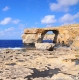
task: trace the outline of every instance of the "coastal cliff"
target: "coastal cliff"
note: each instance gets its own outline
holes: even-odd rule
[[[79,24],[70,24],[72,25],[67,25],[55,27],[49,28],[44,28],[30,29],[26,29],[24,30],[24,34],[22,34],[22,39],[24,44],[25,44],[29,43],[27,44],[32,43],[42,43],[43,39],[52,39],[53,41],[53,43],[57,44],[61,45],[59,44],[71,46],[74,42],[74,46],[76,46],[76,41],[79,42],[79,40],[77,39],[79,36]],[[50,36],[48,36],[45,34],[49,31],[51,31],[55,34],[51,34]],[[78,47],[79,45],[79,44],[77,45]]]
[[[53,28],[54,30],[52,31],[56,34],[47,34],[45,33],[51,29],[45,28],[43,30],[39,29],[34,29],[36,30],[31,29],[25,30],[25,32],[22,36],[23,40],[25,44],[30,43],[35,43],[36,48],[27,49],[27,47],[26,47],[19,49],[15,49],[5,48],[7,49],[1,48],[0,51],[0,80],[79,80],[79,26],[78,26],[79,24],[73,24],[75,25],[61,26],[57,28]],[[60,43],[63,41],[67,43],[67,41],[70,41],[70,46],[59,46],[57,47],[54,45],[58,43],[58,41],[62,41]],[[42,38],[43,40],[50,39],[48,40],[52,39],[56,41],[57,42],[53,43],[41,43]],[[39,38],[39,42],[38,40]],[[56,40],[55,39],[56,37]]]

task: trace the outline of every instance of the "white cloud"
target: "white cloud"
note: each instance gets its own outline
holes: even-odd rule
[[[3,30],[4,29],[0,29],[0,39],[21,39],[22,38],[21,35],[23,34],[25,27],[26,29],[26,24],[20,24],[16,27],[12,27],[6,28]]]
[[[71,23],[75,22],[76,19],[79,18],[79,11],[77,14],[73,15],[72,15],[68,13],[64,15],[60,18],[59,17],[59,22],[64,23]]]
[[[56,22],[55,15],[46,15],[41,21],[41,23],[45,24],[49,24],[54,23]]]
[[[15,28],[11,27],[4,30],[4,31],[8,32],[9,31],[13,31],[14,29]]]
[[[28,24],[19,24],[19,25],[18,29],[23,32],[27,25]]]
[[[9,38],[11,36],[13,36],[14,39],[16,35],[17,36],[21,37],[21,33],[22,34],[24,30],[23,31],[24,27],[21,25],[20,24],[17,28],[11,27],[7,28],[3,30],[0,30],[0,36],[3,36]]]
[[[4,11],[8,11],[10,8],[7,6],[2,9]]]
[[[1,26],[2,25],[5,25],[10,23],[12,19],[9,17],[5,18],[3,19],[5,20],[0,21]]]
[[[5,18],[1,21],[0,22],[1,25],[5,25],[10,23],[17,24],[21,21],[18,19],[13,20],[11,17],[6,17],[8,18]]]
[[[12,20],[12,23],[17,24],[21,21],[18,19],[15,20]]]
[[[6,35],[9,36],[14,32],[14,28],[12,27],[5,29],[1,31],[0,32],[0,36]]]
[[[69,7],[75,5],[79,2],[79,0],[57,0],[57,3],[51,3],[50,5],[50,9],[53,11],[65,11],[65,12],[69,11]]]

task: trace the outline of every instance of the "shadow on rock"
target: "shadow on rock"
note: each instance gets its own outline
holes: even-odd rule
[[[59,68],[52,69],[48,68],[48,70],[42,71],[40,71],[35,68],[31,68],[31,71],[32,69],[34,73],[31,74],[33,75],[31,75],[24,77],[29,79],[27,80],[31,80],[31,78],[35,78],[44,77],[51,77],[55,74],[58,74],[60,70]]]

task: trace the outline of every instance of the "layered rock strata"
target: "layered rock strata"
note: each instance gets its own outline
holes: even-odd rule
[[[43,40],[45,35],[48,31],[52,31],[54,33],[54,37],[52,37],[53,41],[53,43],[65,45],[66,45],[70,46],[74,41],[74,44],[77,44],[76,43],[77,36],[78,38],[79,36],[79,24],[71,24],[73,25],[68,25],[55,27],[49,28],[40,28],[30,29],[26,29],[24,30],[24,34],[22,36],[23,43],[25,44],[29,43],[27,44],[36,43],[42,43]],[[78,43],[79,41],[79,40],[77,40]],[[79,47],[79,44],[78,45]],[[74,45],[75,46],[77,45]]]

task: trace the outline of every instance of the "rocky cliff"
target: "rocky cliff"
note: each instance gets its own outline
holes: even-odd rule
[[[67,25],[55,27],[49,28],[40,28],[30,29],[26,29],[24,30],[24,34],[22,35],[22,39],[24,44],[31,43],[42,43],[42,39],[43,40],[45,35],[48,31],[52,31],[54,34],[54,38],[52,35],[51,39],[53,39],[53,43],[65,45],[71,46],[69,45],[73,44],[75,46],[79,46],[79,44],[76,43],[79,43],[79,39],[78,41],[79,35],[79,24],[70,24],[72,25]]]

